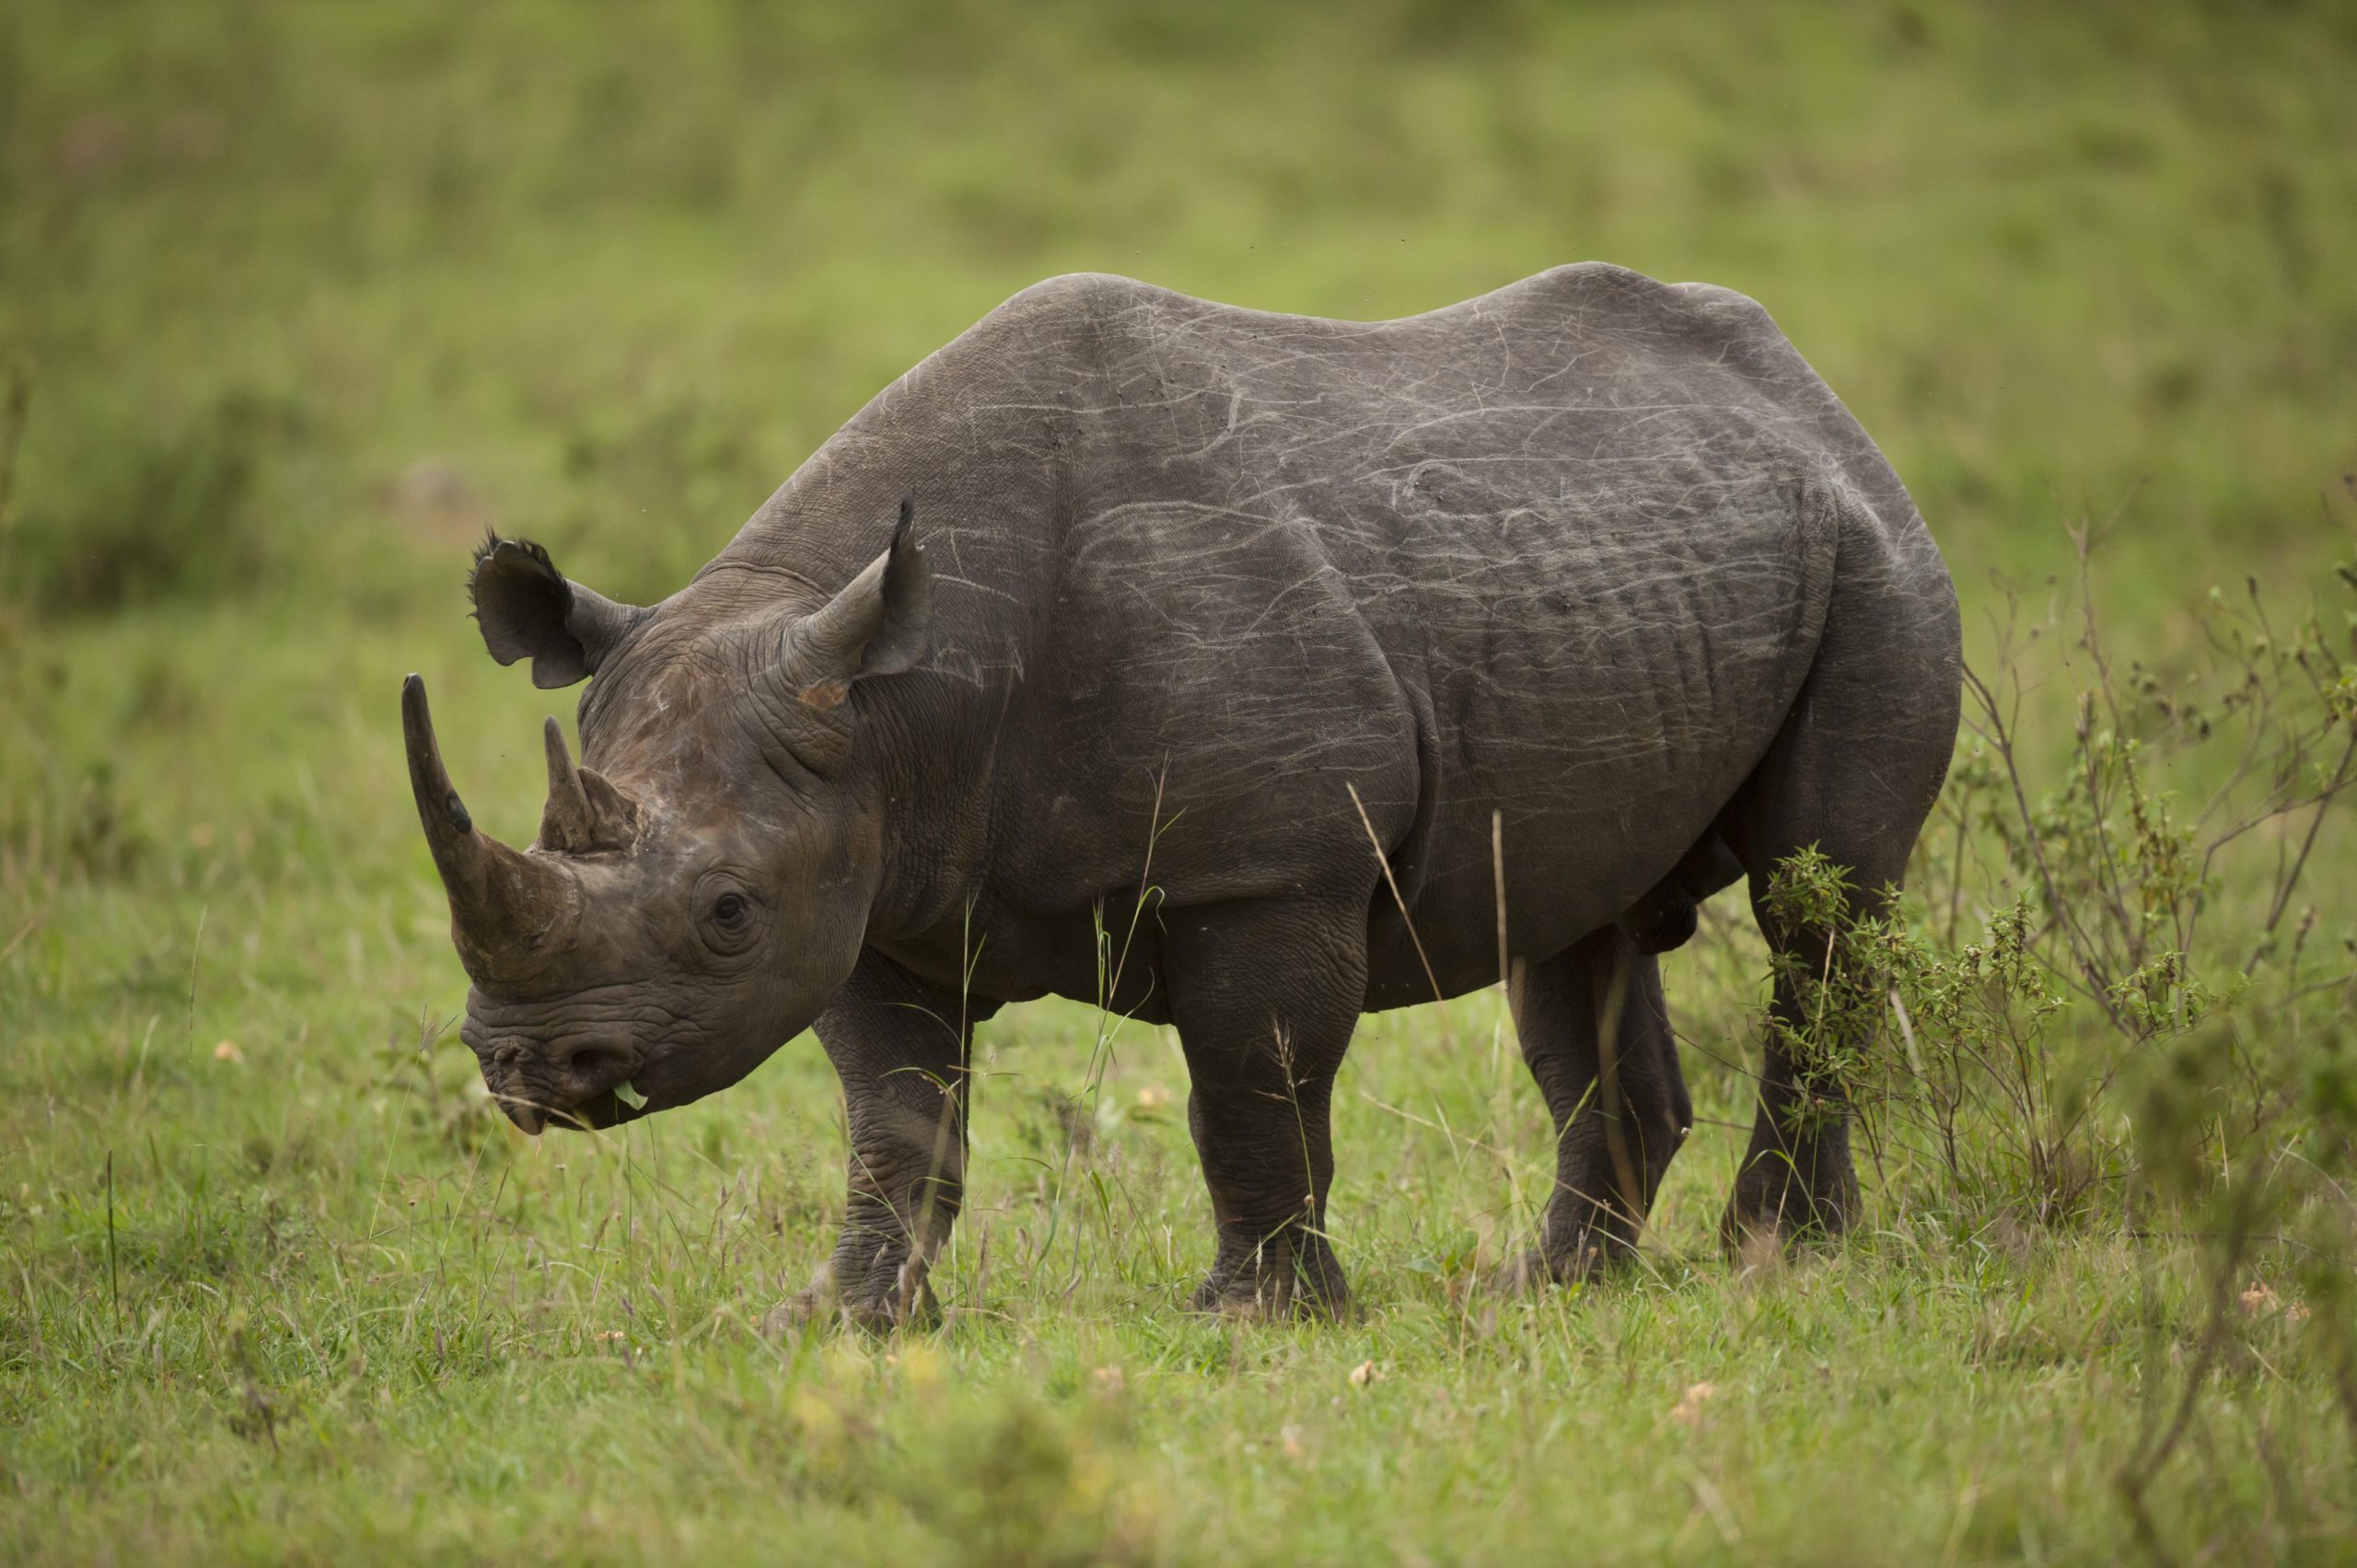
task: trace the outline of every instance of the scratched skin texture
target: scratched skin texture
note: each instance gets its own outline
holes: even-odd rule
[[[1326,1227],[1328,1094],[1358,1016],[1497,981],[1501,900],[1517,1031],[1558,1130],[1559,1187],[1514,1284],[1584,1274],[1623,1253],[1689,1121],[1655,957],[1691,934],[1694,900],[1814,844],[1847,869],[1866,910],[1898,879],[1952,752],[1960,679],[1956,602],[1940,552],[1884,457],[1759,307],[1734,293],[1593,264],[1561,268],[1426,316],[1365,324],[1247,312],[1108,275],[1057,278],[1021,293],[888,389],[818,451],[679,594],[644,610],[599,599],[517,540],[486,545],[473,584],[486,644],[549,686],[593,677],[581,704],[582,767],[551,736],[552,801],[537,844],[517,853],[471,830],[435,757],[422,688],[408,704],[412,772],[473,988],[465,1034],[517,1121],[605,1124],[725,1088],[813,1021],[847,1093],[852,1202],[829,1273],[782,1310],[890,1325],[931,1309],[923,1273],[960,1204],[970,1028],[1002,1004],[1056,993],[1178,1026],[1217,1237],[1197,1307],[1242,1312],[1339,1311],[1348,1290]],[[1727,1239],[1839,1230],[1856,1202],[1844,1122],[1805,1113],[1794,1064],[1770,1051],[1753,1140],[1727,1212]],[[1823,933],[1770,928],[1771,945],[1820,953]]]

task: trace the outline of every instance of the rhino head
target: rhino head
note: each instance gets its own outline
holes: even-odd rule
[[[494,1098],[518,1127],[605,1126],[696,1099],[735,1083],[814,1019],[854,967],[882,873],[881,828],[858,771],[859,680],[908,669],[924,646],[931,582],[905,499],[890,547],[830,599],[810,606],[669,601],[654,610],[618,604],[565,579],[538,545],[493,538],[480,551],[470,588],[487,648],[503,666],[529,657],[536,686],[557,687],[597,677],[581,711],[585,764],[575,765],[556,717],[543,728],[550,789],[536,842],[519,852],[477,828],[453,787],[439,753],[422,679],[407,677],[402,703],[407,761],[422,826],[448,897],[453,941],[471,981],[462,1031]]]

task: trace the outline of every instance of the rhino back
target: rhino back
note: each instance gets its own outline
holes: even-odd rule
[[[1373,829],[1450,990],[1493,974],[1492,818],[1500,819],[1516,948],[1548,952],[1625,910],[1696,840],[1763,753],[1804,679],[1841,553],[1869,553],[1899,582],[1946,578],[1913,505],[1871,442],[1759,308],[1735,295],[1594,265],[1559,269],[1461,305],[1395,322],[1354,323],[1237,310],[1117,278],[1062,278],[1024,292],[880,397],[788,485],[855,494],[880,527],[885,491],[912,483],[943,564],[935,668],[963,695],[957,753],[975,760],[958,841],[982,860],[983,900],[1023,912],[1067,909],[1135,881],[1151,840],[1155,882],[1180,902],[1277,894],[1342,868],[1364,874]],[[1370,919],[1378,948],[1404,935],[1384,893]]]
[[[1189,867],[1189,841],[1202,844],[1206,896],[1232,896],[1255,870],[1297,880],[1306,820],[1334,818],[1369,853],[1342,784],[1355,784],[1431,947],[1466,931],[1464,961],[1493,969],[1492,814],[1507,848],[1509,908],[1536,947],[1572,939],[1628,906],[1697,838],[1762,754],[1805,676],[1834,571],[1834,489],[1888,470],[1757,308],[1713,292],[1669,290],[1612,269],[1570,269],[1434,315],[1375,326],[1257,316],[1149,290],[1115,290],[1097,306],[1097,394],[1076,426],[1075,510],[1062,544],[1055,648],[1036,674],[1051,697],[1035,711],[1074,738],[1054,787],[1012,803],[1011,823],[1087,816],[1134,857],[1145,814],[1160,801],[1165,869]]]

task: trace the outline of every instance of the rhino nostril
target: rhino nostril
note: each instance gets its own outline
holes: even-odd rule
[[[631,1052],[618,1047],[592,1042],[561,1046],[553,1054],[553,1063],[560,1072],[571,1079],[599,1081],[625,1076],[630,1070],[633,1060]]]

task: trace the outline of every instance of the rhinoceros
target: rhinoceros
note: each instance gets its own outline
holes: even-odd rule
[[[691,583],[654,607],[619,604],[564,576],[539,544],[493,536],[476,556],[470,595],[488,652],[548,689],[582,681],[579,766],[547,720],[548,798],[535,843],[517,852],[475,828],[445,772],[418,679],[402,695],[409,769],[470,988],[462,1035],[515,1122],[604,1127],[714,1093],[813,1025],[846,1098],[850,1197],[831,1262],[795,1306],[885,1327],[935,1310],[925,1275],[962,1202],[972,1031],[1004,1005],[1055,993],[1177,1028],[1215,1238],[1198,1310],[1336,1313],[1349,1298],[1328,1225],[1330,1092],[1359,1016],[1505,982],[1522,1051],[1555,1122],[1557,1181],[1519,1280],[1583,1276],[1625,1257],[1690,1119],[1655,958],[1692,934],[1697,900],[1742,877],[1771,947],[1819,962],[1830,935],[1775,919],[1764,893],[1781,862],[1814,845],[1871,911],[1895,889],[1952,756],[1961,682],[1957,607],[1945,562],[1893,468],[1762,309],[1736,292],[1583,263],[1414,318],[1364,323],[1236,309],[1111,275],[1062,276],[1022,291],[880,393],[802,465]],[[1840,1230],[1858,1202],[1844,1120],[1772,1029],[1724,1235],[1790,1239]]]

